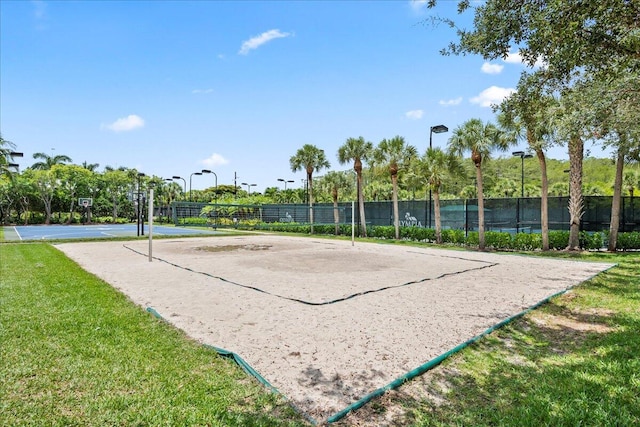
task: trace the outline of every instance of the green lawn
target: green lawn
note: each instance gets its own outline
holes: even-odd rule
[[[169,325],[154,318],[104,282],[87,273],[47,243],[5,243],[0,249],[0,425],[102,426],[107,425],[298,426],[309,425],[282,399],[270,392],[232,363],[193,341]],[[474,344],[428,373],[375,400],[338,422],[337,426],[449,426],[640,426],[640,252],[624,254],[593,253],[578,255],[554,254],[558,256],[620,263],[612,269]]]
[[[266,389],[229,360],[190,340],[181,332],[154,318],[104,282],[85,272],[52,246],[42,243],[0,245],[0,415],[0,425],[95,426],[117,425],[136,426],[182,425],[233,426],[297,426],[308,425],[280,397]]]

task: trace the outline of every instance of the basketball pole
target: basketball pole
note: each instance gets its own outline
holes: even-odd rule
[[[149,192],[148,215],[148,220],[149,226],[148,235],[149,247],[148,251],[149,257],[149,262],[152,262],[152,246],[153,224],[153,205],[154,197],[153,188],[151,188]]]

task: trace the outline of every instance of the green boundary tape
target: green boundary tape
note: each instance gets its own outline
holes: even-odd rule
[[[221,356],[232,359],[237,364],[248,374],[256,378],[257,380],[271,391],[284,397],[288,402],[288,399],[273,386],[243,359],[236,353],[210,345],[204,344],[205,348],[211,349]],[[299,413],[309,420],[313,425],[317,425],[317,422],[312,418],[297,408],[290,402],[288,403]],[[153,307],[147,307],[146,311],[162,321],[166,321]]]
[[[372,400],[388,391],[399,387],[406,382],[430,370],[438,365],[452,355],[462,350],[485,336],[506,325],[547,303],[552,299],[561,295],[567,292],[575,287],[616,266],[617,264],[614,265],[588,278],[584,281],[556,293],[542,300],[528,308],[490,327],[481,333],[449,350],[401,376],[385,386],[377,389],[340,411],[328,418],[327,423],[333,423],[339,421],[351,412],[360,408]],[[230,358],[236,362],[245,372],[254,377],[271,391],[286,397],[275,388],[237,354],[220,348],[204,344],[205,347],[212,349],[222,356]],[[290,403],[294,409],[305,417],[314,425],[318,425],[317,421],[310,417]],[[157,318],[166,321],[156,310],[151,307],[147,307],[146,310]]]
[[[383,394],[387,391],[397,388],[406,382],[424,373],[438,365],[447,358],[479,340],[483,337],[502,327],[523,316],[533,310],[548,302],[552,299],[563,294],[584,282],[584,281],[554,294],[540,301],[527,309],[508,318],[490,327],[480,334],[474,337],[446,352],[432,359],[426,363],[412,370],[383,387],[376,390],[350,405],[346,408],[328,418],[328,423],[336,422],[343,418],[350,412],[360,408],[373,399]],[[590,280],[601,272],[586,279],[585,281]],[[615,264],[602,272],[606,271],[618,264]]]

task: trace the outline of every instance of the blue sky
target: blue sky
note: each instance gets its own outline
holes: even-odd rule
[[[290,171],[289,158],[304,144],[313,144],[325,151],[332,170],[348,170],[352,165],[340,165],[335,154],[347,138],[361,136],[374,143],[400,134],[421,153],[428,147],[430,125],[445,124],[451,132],[432,136],[434,145],[444,147],[452,130],[470,118],[495,119],[490,106],[512,90],[524,68],[515,54],[504,60],[488,63],[476,56],[443,56],[438,52],[457,36],[445,25],[434,26],[428,23],[429,16],[457,18],[462,26],[469,27],[472,15],[456,16],[456,1],[440,1],[435,10],[427,10],[423,2],[403,1],[101,1],[0,1],[0,129],[4,138],[14,142],[26,156],[19,160],[22,169],[34,163],[33,152],[70,155],[74,163],[100,163],[100,168],[125,166],[165,178],[177,175],[187,178],[204,168],[216,171],[219,184],[256,183],[252,191],[263,191],[265,187],[280,185],[277,178],[296,180],[289,187],[300,186],[305,173]],[[193,189],[212,186],[212,175],[193,176]],[[566,148],[559,147],[548,152],[551,158],[566,158]]]

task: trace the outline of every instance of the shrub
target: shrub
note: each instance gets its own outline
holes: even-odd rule
[[[479,244],[479,235],[477,231],[472,231],[470,232],[469,232],[465,240],[466,245],[471,246],[478,246]]]
[[[542,248],[542,235],[535,233],[517,233],[512,240],[512,248],[516,250],[530,251]]]
[[[628,250],[640,250],[640,232],[625,232],[623,233],[619,233],[617,239],[617,249],[625,251]]]
[[[582,231],[579,237],[580,247],[586,250],[597,250],[601,249],[604,245],[604,233],[600,232],[591,233]]]
[[[486,247],[490,248],[499,249],[511,249],[512,246],[511,241],[511,237],[510,233],[505,232],[487,231],[485,234],[485,243]]]
[[[444,229],[441,233],[443,243],[464,244],[465,242],[465,234],[464,230],[454,229]],[[434,240],[435,238],[435,230],[434,232]]]
[[[549,230],[549,245],[550,249],[561,250],[565,249],[568,245],[569,239],[569,231],[559,230]]]

